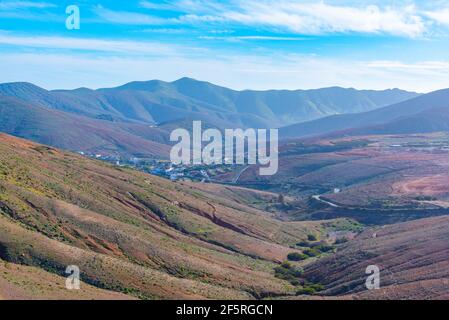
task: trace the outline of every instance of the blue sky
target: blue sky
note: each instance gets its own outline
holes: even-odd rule
[[[30,1],[0,0],[0,82],[29,81],[49,89],[85,87],[97,88],[118,85],[135,80],[160,79],[170,81],[187,76],[238,89],[302,89],[337,86],[371,89],[400,88],[423,92],[449,87],[449,1],[414,1],[410,0],[388,1],[361,1],[237,0],[111,1]],[[81,30],[67,30],[65,26],[66,15],[65,10],[68,5],[78,5],[81,15]]]

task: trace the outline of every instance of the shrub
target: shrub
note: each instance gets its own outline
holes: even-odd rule
[[[292,252],[294,253],[289,253],[287,257],[289,261],[301,261],[307,259],[308,257],[307,255],[298,253],[296,252]]]
[[[282,267],[275,267],[274,269],[275,273],[275,277],[286,280],[290,279],[289,278],[289,276],[288,269],[286,269]]]
[[[323,252],[328,252],[333,250],[334,248],[332,246],[328,245],[320,245],[316,247],[315,248],[315,249],[320,251]]]
[[[437,200],[437,198],[430,196],[420,195],[422,196],[417,196],[415,199],[419,201],[433,201]]]
[[[298,279],[294,279],[289,282],[294,286],[297,286],[301,284],[301,283]]]
[[[342,244],[348,242],[348,239],[346,238],[338,238],[337,240],[336,238],[335,244]]]
[[[306,241],[300,241],[302,242],[298,242],[297,245],[297,246],[306,247],[310,247],[310,244]]]
[[[310,257],[314,257],[319,255],[321,253],[318,250],[314,249],[308,249],[303,251],[304,254]]]
[[[310,233],[307,237],[308,240],[311,241],[316,241],[317,239],[317,237],[315,235],[311,234]]]
[[[325,289],[325,287],[321,284],[307,284],[296,292],[296,295],[312,295],[316,293]]]
[[[291,265],[287,262],[284,262],[283,264],[274,268],[275,276],[276,277],[280,279],[286,280],[293,284],[293,285],[297,285],[298,282],[299,284],[300,279],[297,279],[302,276],[303,270],[300,268],[298,268]]]
[[[316,292],[321,291],[325,289],[324,285],[323,285],[319,283],[314,283],[316,284],[309,284],[308,287],[313,288]]]
[[[306,287],[302,288],[296,292],[296,295],[311,295],[315,294],[316,290],[310,287]]]

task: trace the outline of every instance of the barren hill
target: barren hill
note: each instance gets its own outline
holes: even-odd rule
[[[305,276],[309,279],[324,285],[326,289],[323,294],[333,296],[348,297],[356,299],[449,299],[449,249],[448,245],[449,237],[449,218],[445,216],[425,219],[367,230],[354,240],[342,247],[337,253],[310,265],[305,268]],[[366,290],[365,282],[368,275],[364,274],[368,265],[377,265],[380,269],[380,290]]]
[[[258,210],[252,202],[276,201],[278,195],[248,190],[249,197],[242,190],[223,186],[176,183],[128,169],[116,167],[49,147],[1,134],[0,143],[0,259],[12,263],[36,267],[43,271],[63,276],[67,264],[80,266],[82,280],[96,287],[125,293],[141,298],[250,298],[294,294],[296,288],[288,282],[275,277],[274,270],[291,253],[299,250],[290,248],[313,232],[317,234],[325,232],[321,222],[282,222],[275,219],[268,213]]]

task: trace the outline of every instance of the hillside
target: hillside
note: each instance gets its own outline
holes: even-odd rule
[[[274,276],[274,268],[286,259],[286,255],[299,249],[289,248],[311,234],[326,234],[326,229],[322,222],[284,222],[274,219],[272,214],[256,209],[265,203],[276,203],[278,195],[215,185],[187,183],[176,183],[128,169],[117,167],[6,135],[0,133],[0,259],[9,263],[22,265],[11,271],[19,278],[23,266],[37,267],[40,271],[63,276],[66,265],[76,264],[80,267],[82,281],[99,288],[121,292],[138,298],[233,298],[250,298],[294,294],[295,286]],[[61,281],[49,274],[41,280]]]
[[[63,149],[75,151],[82,151],[86,153],[129,157],[133,155],[162,158],[168,157],[169,147],[165,144],[169,136],[165,131],[145,125],[126,123],[115,123],[85,117],[52,109],[29,103],[23,102],[15,98],[0,96],[0,131]]]
[[[39,268],[15,264],[0,260],[0,300],[50,300],[54,299],[75,300],[125,300],[134,299],[131,296],[111,291],[100,289],[82,282],[79,290],[67,290],[65,284],[66,278],[47,272]]]
[[[448,118],[449,102],[449,90],[445,89],[427,94],[393,105],[371,111],[356,114],[336,115],[317,120],[293,125],[285,127],[280,130],[280,136],[284,138],[294,138],[325,134],[332,135],[391,134],[414,133],[421,133],[443,131],[447,130],[449,126]]]
[[[297,200],[287,211],[286,216],[300,220],[322,219],[340,217],[350,217],[365,224],[382,225],[406,221],[414,219],[449,214],[449,187],[446,182],[449,178],[449,135],[446,131],[440,133],[391,135],[359,136],[327,139],[319,138],[303,140],[290,140],[280,145],[279,170],[276,175],[268,177],[259,177],[257,165],[250,167],[241,174],[237,184],[241,186],[279,193],[293,197]],[[223,181],[230,181],[234,175],[213,178]]]
[[[449,218],[445,216],[420,220],[367,230],[352,241],[342,246],[337,253],[310,265],[305,268],[305,276],[312,281],[322,283],[325,287],[324,295],[346,297],[357,299],[448,299],[449,255],[447,244],[449,240]],[[380,290],[366,291],[365,282],[367,278],[365,271],[368,265],[377,265],[380,269]]]
[[[257,91],[250,90],[236,91],[209,83],[188,78],[183,78],[173,82],[153,81],[132,82],[119,87],[94,90],[83,88],[72,90],[62,90],[48,91],[28,83],[12,83],[0,84],[0,95],[13,97],[38,106],[116,122],[160,123],[187,118],[206,118],[212,123],[220,124],[220,127],[278,127],[319,118],[330,115],[360,112],[367,111],[416,97],[419,94],[398,90],[375,91],[348,89],[336,87],[311,90],[297,90],[293,91],[283,90]]]

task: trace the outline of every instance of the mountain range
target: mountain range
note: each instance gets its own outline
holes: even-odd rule
[[[196,116],[206,117],[225,126],[231,124],[236,127],[267,127],[274,128],[336,114],[362,112],[385,106],[418,96],[418,94],[397,89],[381,91],[358,90],[335,87],[312,90],[304,90],[236,91],[209,83],[188,78],[183,78],[173,82],[165,82],[157,80],[130,83],[114,88],[93,90],[85,88],[73,90],[59,90],[49,91],[29,83],[12,83],[0,84],[0,95],[14,97],[41,107],[45,107],[95,118],[113,121],[123,121],[158,124],[184,118],[192,118]]]
[[[113,155],[152,157],[167,157],[169,152],[169,134],[174,128],[191,126],[192,120],[202,120],[206,126],[222,128],[245,127],[280,127],[280,138],[300,138],[321,135],[358,135],[423,133],[449,130],[449,89],[441,90],[422,95],[399,90],[371,91],[340,88],[336,87],[313,90],[303,90],[237,91],[214,85],[210,83],[187,78],[183,78],[173,82],[155,80],[143,82],[133,82],[114,88],[93,90],[85,88],[73,90],[59,90],[49,91],[29,83],[10,83],[0,84],[0,131],[68,150]]]
[[[390,134],[421,133],[444,131],[449,130],[449,89],[445,89],[426,94],[415,98],[385,107],[370,111],[355,114],[335,115],[312,121],[296,124],[282,128],[279,135],[284,138],[295,138],[327,134],[340,135],[344,134],[351,135]]]
[[[159,81],[135,82],[109,89],[46,90],[29,83],[0,84],[0,130],[27,140],[0,133],[0,299],[56,298],[63,299],[292,299],[340,297],[345,299],[448,298],[447,287],[442,284],[447,275],[446,245],[449,233],[446,157],[444,152],[417,151],[412,148],[390,150],[391,141],[409,141],[408,133],[449,131],[449,89],[422,95],[398,90],[366,91],[338,88],[299,91],[235,91],[204,82],[184,78],[171,83]],[[237,174],[246,186],[261,186],[260,190],[228,185],[182,181],[173,182],[128,168],[86,158],[66,150],[116,155],[167,158],[170,143],[168,137],[171,130],[178,127],[189,127],[194,119],[206,121],[205,126],[232,127],[281,127],[281,138],[299,138],[324,135],[332,137],[314,144],[306,139],[281,143],[280,173],[266,181],[251,175],[257,167],[249,167]],[[383,279],[383,290],[364,291],[366,265],[378,265],[390,271]],[[77,296],[65,289],[65,267],[76,264],[82,271],[82,291]],[[422,137],[429,146],[445,146],[446,132]],[[359,135],[377,135],[378,140],[368,139]],[[392,140],[384,134],[400,134]]]
[[[237,91],[214,85],[210,83],[187,78],[183,78],[173,82],[165,82],[157,80],[142,82],[133,82],[114,88],[93,90],[85,88],[73,90],[46,90],[30,83],[21,82],[0,84],[0,131],[38,142],[69,150],[110,155],[152,157],[168,157],[169,134],[173,128],[191,126],[192,120],[202,120],[208,127],[229,128],[244,127],[271,128],[322,117],[327,115],[370,110],[418,96],[419,94],[396,89],[381,91],[361,91],[336,87],[313,90],[303,90]]]

